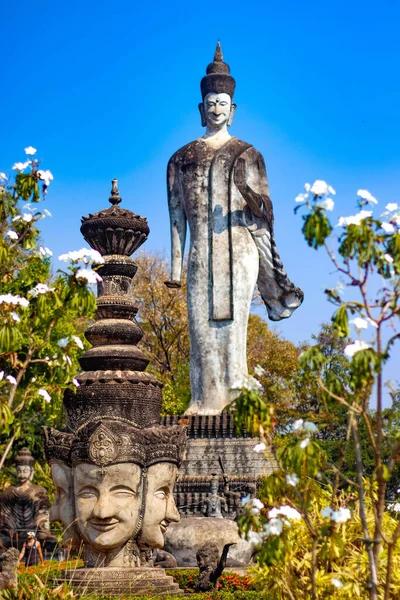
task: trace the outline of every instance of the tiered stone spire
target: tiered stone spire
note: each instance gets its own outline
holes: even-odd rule
[[[144,372],[149,361],[137,346],[143,335],[143,331],[134,319],[137,309],[130,295],[131,284],[138,267],[130,256],[146,241],[150,231],[146,219],[118,205],[122,202],[118,189],[118,181],[113,179],[110,199],[112,207],[82,218],[81,233],[92,248],[101,253],[105,261],[97,270],[102,279],[98,286],[97,310],[94,322],[84,334],[93,347],[81,355],[80,362],[83,372],[76,376],[80,385],[75,394],[69,389],[64,397],[71,428],[75,430],[94,417],[99,421],[103,417],[122,417],[131,424],[140,428],[158,424],[162,399],[161,384],[151,375]]]

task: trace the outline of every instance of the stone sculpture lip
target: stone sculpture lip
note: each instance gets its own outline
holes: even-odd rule
[[[89,522],[91,527],[96,530],[102,532],[106,532],[110,531],[116,527],[119,523],[119,520],[115,519],[105,521],[101,520],[91,519]]]
[[[169,522],[165,520],[164,520],[160,522],[160,528],[163,534],[164,533],[165,533],[169,525]]]

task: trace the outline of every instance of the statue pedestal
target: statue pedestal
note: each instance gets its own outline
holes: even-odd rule
[[[186,567],[197,568],[196,552],[207,543],[215,543],[221,556],[225,544],[234,544],[229,550],[227,567],[230,563],[236,566],[246,566],[250,564],[254,549],[254,545],[240,537],[237,524],[232,520],[222,518],[202,517],[188,517],[170,525],[165,535],[165,550],[171,553],[177,561],[179,567]]]
[[[164,569],[143,567],[131,568],[105,567],[107,568],[88,568],[70,569],[63,572],[62,576],[54,582],[59,585],[64,582],[68,582],[82,594],[93,592],[108,594],[114,594],[129,593],[137,596],[151,594],[151,595],[170,594],[178,595],[183,594],[183,590],[180,590],[178,584],[174,583],[173,578],[166,575]]]
[[[188,419],[188,438],[186,458],[180,468],[178,480],[175,485],[174,492],[175,500],[181,517],[201,517],[205,515],[204,507],[207,503],[210,493],[212,474],[217,474],[219,478],[218,494],[225,497],[227,509],[223,514],[225,518],[235,520],[241,505],[241,498],[249,494],[254,495],[263,477],[269,475],[274,469],[274,464],[268,460],[264,454],[254,452],[253,448],[261,440],[245,430],[236,435],[232,413],[224,412],[218,415],[200,415],[184,417],[174,416],[164,416],[161,421],[165,425],[174,425],[181,419]]]

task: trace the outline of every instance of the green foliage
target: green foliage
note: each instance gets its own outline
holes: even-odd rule
[[[265,451],[271,461],[270,439],[275,432],[274,449],[275,471],[263,481],[257,499],[249,500],[239,521],[240,529],[259,546],[258,565],[254,570],[256,580],[276,600],[304,598],[369,598],[373,600],[395,598],[400,592],[400,525],[397,500],[400,451],[398,391],[392,386],[393,406],[383,410],[383,372],[391,347],[400,337],[396,330],[400,313],[400,280],[399,257],[400,212],[394,204],[386,206],[389,223],[373,218],[372,211],[362,210],[356,215],[339,219],[340,234],[327,242],[333,230],[324,211],[333,210],[333,200],[324,196],[335,193],[325,182],[317,181],[296,199],[305,210],[303,232],[307,244],[314,248],[324,247],[335,268],[342,277],[337,288],[326,290],[327,299],[337,307],[330,326],[323,326],[314,346],[305,348],[300,357],[300,369],[296,378],[306,402],[297,399],[297,420],[293,423],[276,424],[272,418],[268,400],[263,404],[255,386],[251,394],[245,384],[236,405],[238,422],[245,422],[250,413],[257,423]],[[366,190],[360,190],[359,208],[376,201]],[[354,298],[343,300],[341,294],[344,284]],[[369,333],[368,343],[360,338],[364,329]],[[382,329],[389,322],[392,328],[389,333]],[[351,344],[349,338],[355,333],[356,339]],[[393,503],[385,510],[389,499]]]
[[[319,208],[314,208],[316,209],[309,214],[303,217],[304,223],[302,229],[303,234],[309,246],[317,249],[324,244],[325,241],[329,236],[332,230],[332,227],[323,210]]]
[[[51,251],[41,245],[40,239],[39,222],[51,213],[43,207],[49,181],[43,181],[43,196],[41,200],[39,186],[44,172],[38,170],[39,162],[33,159],[28,173],[17,172],[14,185],[10,182],[7,188],[0,186],[0,211],[2,218],[0,225],[0,443],[0,461],[6,451],[9,438],[16,445],[28,445],[35,456],[43,458],[43,445],[41,431],[43,425],[63,425],[64,415],[61,395],[79,369],[78,359],[84,331],[95,310],[95,296],[85,280],[77,277],[80,262],[71,260],[66,270],[52,274],[50,263]],[[0,471],[0,487],[13,480],[10,455]],[[61,345],[57,343],[63,338],[68,342]],[[34,203],[35,208],[26,203],[27,199]]]

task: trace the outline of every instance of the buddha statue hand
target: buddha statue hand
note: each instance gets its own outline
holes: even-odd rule
[[[246,162],[244,158],[238,158],[234,170],[234,182],[241,194],[250,210],[256,217],[263,218],[265,213],[264,208],[264,202],[270,202],[269,198],[264,200],[262,196],[253,191],[246,182],[247,177],[246,166]]]

